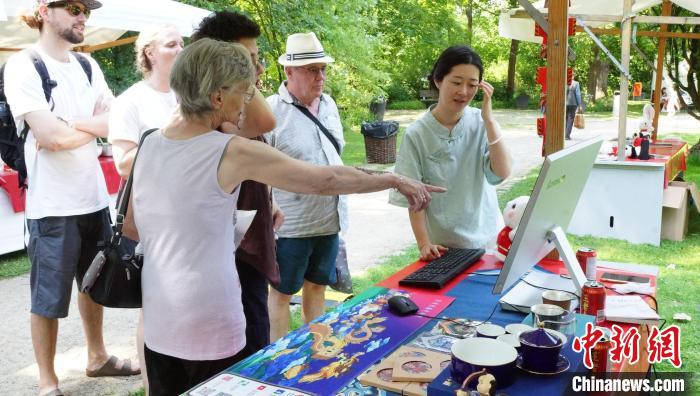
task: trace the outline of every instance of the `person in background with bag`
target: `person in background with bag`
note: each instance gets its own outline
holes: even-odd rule
[[[137,147],[143,133],[150,129],[164,126],[172,116],[177,105],[175,94],[171,89],[169,83],[170,72],[175,59],[184,46],[182,36],[174,25],[159,25],[146,28],[140,32],[135,44],[136,67],[144,78],[130,87],[114,100],[109,117],[109,139],[113,148],[113,153],[116,169],[124,181],[129,177]],[[141,368],[145,366],[143,347],[143,319],[141,311],[137,331],[137,346]],[[123,237],[121,244],[127,254],[134,255],[137,242]],[[142,375],[145,393],[148,394],[148,380],[145,370]]]
[[[274,230],[279,228],[284,220],[284,215],[271,198],[269,186],[248,179],[241,184],[237,205],[237,210],[255,210],[256,214],[244,238],[236,251],[236,265],[242,292],[241,296],[246,322],[246,353],[250,354],[270,344],[270,323],[267,304],[268,296],[268,280],[274,285],[278,285],[280,280],[278,266],[275,255],[275,239]],[[258,25],[245,15],[236,12],[224,11],[217,11],[204,18],[192,36],[193,41],[206,38],[241,44],[249,50],[251,59],[255,67],[256,87],[260,88],[260,77],[264,70],[264,66],[258,52],[257,39],[261,33]],[[257,129],[247,134],[250,138],[267,143],[263,135],[251,136],[258,132],[266,132],[275,127],[275,119],[261,94],[257,92],[253,102],[246,107],[245,118],[249,119],[251,111],[258,114],[255,122]],[[241,135],[239,128],[233,128],[232,133]]]
[[[285,224],[278,230],[277,255],[281,280],[280,285],[270,290],[269,307],[271,326],[271,341],[275,341],[288,333],[290,317],[289,304],[293,295],[303,288],[302,307],[302,317],[306,324],[324,312],[326,286],[336,283],[336,261],[339,250],[339,233],[347,228],[347,209],[346,198],[341,196],[322,196],[299,194],[279,189],[273,189],[274,198],[286,215]],[[278,93],[267,98],[278,124],[269,139],[271,145],[291,157],[314,165],[342,165],[340,154],[344,144],[343,131],[339,114],[334,100],[330,96],[323,94],[327,65],[334,60],[325,54],[322,46],[314,32],[292,34],[287,38],[286,53],[279,57],[279,63],[283,66],[287,79],[280,85]]]
[[[24,145],[29,185],[26,198],[26,212],[29,233],[28,254],[31,264],[30,284],[31,292],[31,324],[32,340],[39,373],[39,395],[62,395],[54,366],[57,343],[59,319],[67,317],[74,278],[80,288],[85,272],[102,245],[110,240],[109,197],[97,155],[96,137],[106,137],[108,110],[113,96],[97,63],[91,57],[70,53],[71,48],[83,41],[86,22],[91,12],[101,6],[100,2],[91,0],[69,1],[39,0],[31,13],[21,19],[31,28],[40,30],[38,43],[32,48],[44,64],[49,77],[55,82],[47,102],[40,77],[26,50],[15,54],[7,62],[4,74],[5,92],[19,128],[29,125],[30,130]],[[87,294],[78,293],[78,304],[87,342],[87,376],[137,375],[141,371],[127,360],[122,360],[107,354],[102,335],[103,307],[93,302]],[[87,62],[88,67],[81,65],[81,59]]]
[[[445,190],[392,174],[370,175],[349,167],[335,166],[316,166],[291,158],[263,143],[216,131],[224,123],[238,124],[241,114],[256,94],[254,68],[248,51],[244,46],[203,38],[186,47],[175,61],[170,81],[180,103],[181,118],[176,118],[163,129],[152,133],[141,144],[133,175],[133,199],[134,219],[144,251],[142,281],[145,334],[145,351],[151,396],[179,394],[244,358],[245,324],[234,254],[234,218],[240,185],[245,180],[253,180],[296,193],[333,195],[375,191],[395,187],[407,197],[413,210],[424,210],[431,198],[430,193]]]
[[[431,86],[439,92],[437,104],[433,105],[416,121],[407,128],[396,162],[395,172],[401,175],[448,188],[448,192],[435,197],[428,209],[409,213],[410,221],[422,260],[434,260],[449,248],[495,248],[497,235],[504,224],[498,204],[495,186],[509,176],[511,169],[511,158],[491,107],[494,87],[483,79],[483,66],[480,56],[472,49],[464,44],[445,49],[435,63],[429,78]],[[391,192],[389,203],[406,208],[409,204],[401,195]],[[480,88],[483,94],[481,110],[468,106]]]
[[[565,140],[571,140],[571,134],[575,118],[577,113],[583,113],[583,103],[582,101],[579,82],[574,79],[573,78],[571,84],[567,86],[566,95],[566,123]]]

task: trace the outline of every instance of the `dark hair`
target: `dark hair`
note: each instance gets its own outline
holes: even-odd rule
[[[450,72],[453,67],[461,64],[474,65],[479,71],[479,81],[482,81],[483,71],[483,65],[480,57],[471,47],[464,45],[455,45],[444,50],[438,58],[428,78],[429,81],[432,88],[437,90],[436,82],[442,81],[445,76]]]
[[[238,41],[245,38],[257,38],[262,33],[258,24],[245,15],[237,12],[227,11],[217,11],[204,18],[191,36],[192,41],[196,41],[202,38],[209,38],[221,41],[229,42]]]

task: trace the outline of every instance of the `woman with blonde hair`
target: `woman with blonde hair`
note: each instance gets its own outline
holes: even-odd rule
[[[172,25],[157,25],[144,30],[140,33],[135,44],[136,67],[144,78],[126,90],[113,102],[109,118],[109,140],[112,144],[115,165],[123,181],[127,179],[131,170],[135,153],[142,133],[150,129],[164,126],[172,116],[177,105],[175,93],[171,90],[169,80],[171,69],[176,57],[182,49],[184,44],[181,36],[176,27]],[[137,347],[141,368],[146,364],[143,353],[143,320],[141,312],[137,329]],[[124,237],[123,245],[129,254],[133,254],[136,243]],[[146,370],[142,370],[142,377],[145,390],[148,392],[148,382]]]
[[[176,27],[172,25],[160,25],[146,29],[140,33],[135,44],[136,66],[144,78],[125,91],[113,102],[109,119],[109,139],[113,146],[113,152],[116,168],[124,180],[128,177],[141,134],[148,129],[162,127],[167,123],[177,105],[175,94],[170,88],[169,79],[171,69],[176,57],[184,45],[182,38]]]

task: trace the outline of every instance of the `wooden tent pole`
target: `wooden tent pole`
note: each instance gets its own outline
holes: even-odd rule
[[[130,44],[135,42],[138,36],[132,36],[120,39],[111,42],[100,44],[90,46],[90,45],[79,46],[74,48],[75,51],[89,53],[104,49],[110,48],[118,46]]]
[[[549,0],[548,4],[549,8],[548,21],[549,25],[547,51],[547,76],[546,131],[544,151],[547,156],[564,148],[565,117],[566,113],[565,92],[567,84],[566,76],[568,43],[568,0]]]
[[[627,111],[629,92],[629,79],[625,73],[620,73],[620,98],[618,120],[618,161],[623,162],[626,158],[625,153],[626,139]],[[629,70],[632,26],[631,13],[633,0],[624,0],[623,7],[623,19],[621,28],[622,32],[621,43],[621,63],[624,70]]]
[[[664,62],[666,43],[666,37],[660,37],[659,39],[656,68],[656,78],[654,88],[654,95],[653,99],[655,111],[653,121],[653,130],[651,140],[655,141],[657,137],[659,116],[660,116],[661,104],[660,105],[661,90],[664,67]],[[672,4],[669,0],[664,0],[662,6],[662,16],[667,16],[671,15]],[[669,26],[663,23],[660,27],[660,32],[667,32]]]
[[[649,31],[642,31],[636,30],[636,36],[647,37],[654,37],[675,38],[696,39],[700,39],[700,33],[669,32]],[[596,28],[588,27],[588,29],[597,35],[606,35],[621,36],[621,30],[617,28]],[[585,32],[585,29],[581,26],[577,26],[576,29],[577,32]]]

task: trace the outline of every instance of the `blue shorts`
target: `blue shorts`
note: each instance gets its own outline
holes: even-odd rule
[[[279,238],[277,242],[277,251],[276,256],[279,267],[281,281],[276,290],[283,294],[292,295],[301,289],[305,280],[321,285],[328,285],[336,283],[336,276],[335,265],[338,252],[339,240],[338,233],[333,235],[301,238]]]
[[[58,217],[47,217],[29,220],[29,235],[28,254],[31,264],[30,282],[31,294],[31,313],[49,318],[62,318],[67,317],[74,277],[80,287],[84,275],[95,256],[108,242],[112,234],[110,222],[109,210],[106,208],[97,212],[81,215]]]

